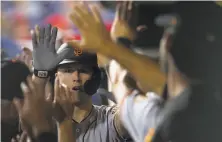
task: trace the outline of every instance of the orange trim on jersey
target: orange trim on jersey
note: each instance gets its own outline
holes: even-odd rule
[[[154,128],[150,128],[148,131],[147,135],[145,137],[144,142],[151,142],[153,137],[155,133],[155,129]]]

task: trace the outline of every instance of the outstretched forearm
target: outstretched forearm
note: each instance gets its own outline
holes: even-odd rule
[[[116,60],[131,73],[134,77],[139,83],[142,90],[142,91],[147,92],[151,90],[152,91],[158,94],[162,94],[162,91],[165,84],[165,76],[160,70],[157,64],[155,63],[150,59],[146,58],[123,46],[115,44],[114,42],[110,42],[109,44],[106,44],[107,48],[112,49],[112,52],[108,52],[104,51],[103,54]]]

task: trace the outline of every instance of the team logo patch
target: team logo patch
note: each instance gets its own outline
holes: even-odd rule
[[[75,56],[78,56],[82,54],[82,49],[78,48],[77,49],[75,46],[74,51]]]

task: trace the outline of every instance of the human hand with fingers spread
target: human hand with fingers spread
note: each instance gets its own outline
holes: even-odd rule
[[[68,50],[61,51],[58,55],[56,52],[55,46],[57,34],[58,29],[55,27],[52,28],[52,26],[50,24],[46,26],[48,27],[40,27],[36,26],[35,30],[31,31],[32,35],[33,53],[33,60],[34,72],[35,76],[42,78],[46,78],[49,77],[50,71],[52,71],[65,57],[69,52],[68,53]]]
[[[75,5],[72,12],[70,16],[70,18],[73,23],[79,30],[81,34],[82,38],[82,39],[79,43],[72,41],[73,42],[68,42],[74,47],[79,47],[83,49],[83,50],[94,51],[101,51],[108,50],[105,52],[109,52],[111,51],[107,48],[103,48],[110,42],[111,42],[111,38],[109,33],[106,28],[102,20],[99,12],[96,7],[92,7],[88,8],[86,4],[80,3],[82,4]]]
[[[73,96],[67,87],[63,86],[61,86],[58,78],[55,79],[54,94],[54,99],[52,103],[53,111],[53,116],[56,120],[58,123],[62,123],[65,120],[72,120],[72,116],[74,108],[73,101],[74,97]]]
[[[21,86],[24,96],[24,102],[18,99],[14,99],[13,101],[15,105],[19,115],[20,119],[23,123],[26,128],[31,129],[31,130],[35,137],[36,136],[41,133],[43,132],[47,132],[51,131],[51,123],[50,125],[51,117],[52,117],[49,112],[50,112],[51,109],[46,100],[44,94],[40,94],[43,92],[38,88],[38,85],[36,85],[32,82],[31,77],[28,77],[27,81],[28,83],[26,84],[22,83]]]
[[[131,41],[133,41],[135,38],[135,25],[132,23],[135,23],[136,20],[132,18],[136,17],[132,15],[134,14],[135,16],[135,6],[133,6],[133,2],[131,1],[126,1],[119,3],[117,6],[115,18],[111,29],[111,36],[114,41],[118,38],[126,38]],[[130,24],[132,25],[129,25]]]
[[[72,120],[72,116],[74,109],[73,100],[75,99],[66,86],[62,86],[59,81],[58,77],[57,76],[55,80],[54,93],[54,98],[52,103],[51,101],[52,110],[52,114],[54,118],[57,122],[58,130],[58,141],[61,142],[74,142],[75,140],[75,136],[73,130],[75,129],[75,125],[73,125]],[[47,99],[51,100],[53,100],[49,98],[53,96],[51,96]]]

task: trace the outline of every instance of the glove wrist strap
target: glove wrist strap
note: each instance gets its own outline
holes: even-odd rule
[[[52,74],[53,76],[53,71],[52,71],[38,70],[34,69],[34,72],[33,72],[35,76],[39,77],[40,78],[47,78],[51,76]]]

